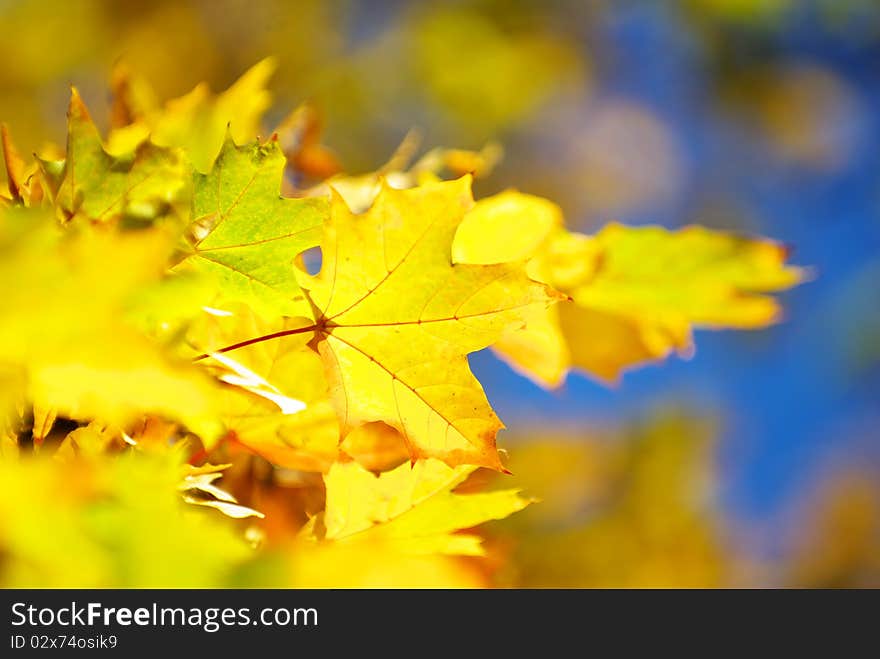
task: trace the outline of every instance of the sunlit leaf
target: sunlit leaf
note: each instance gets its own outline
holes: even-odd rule
[[[384,421],[405,435],[413,458],[438,457],[452,465],[470,463],[501,469],[494,438],[502,426],[469,368],[466,354],[493,344],[508,327],[524,323],[524,310],[545,307],[556,299],[548,288],[528,279],[521,265],[480,266],[452,264],[451,247],[455,230],[472,204],[469,177],[452,182],[429,184],[401,192],[385,186],[368,212],[355,216],[338,195],[333,201],[331,217],[322,244],[324,259],[319,276],[302,280],[317,311],[316,342],[326,366],[333,401],[345,433],[363,422]]]
[[[109,222],[123,218],[145,221],[152,220],[167,213],[174,204],[185,198],[189,182],[189,170],[176,152],[158,147],[147,142],[139,143],[133,151],[117,156],[110,155],[105,149],[101,138],[75,88],[72,92],[68,113],[68,133],[67,154],[55,197],[55,204],[62,219],[69,220],[78,217],[97,222]]]
[[[301,252],[318,244],[322,223],[328,211],[325,199],[284,199],[279,196],[285,160],[276,142],[236,146],[230,137],[209,174],[195,175],[192,217],[195,240],[192,253],[179,268],[192,268],[213,278],[217,283],[219,305],[226,301],[245,302],[264,316],[287,315],[309,315],[310,309],[296,281],[294,259]]]
[[[325,478],[327,502],[323,517],[324,541],[362,540],[364,535],[369,540],[393,541],[398,548],[412,553],[437,553],[479,555],[482,551],[478,537],[455,533],[493,519],[501,519],[525,507],[529,502],[513,490],[471,494],[457,494],[452,491],[475,469],[469,466],[452,468],[437,460],[429,459],[403,465],[377,476],[353,462],[335,464]]]

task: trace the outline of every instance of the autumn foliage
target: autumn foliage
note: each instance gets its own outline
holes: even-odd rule
[[[786,248],[771,242],[691,226],[677,231],[609,223],[593,236],[570,232],[554,202],[512,189],[474,200],[471,178],[486,174],[498,158],[496,146],[477,152],[436,148],[415,161],[399,154],[370,174],[346,175],[330,149],[321,144],[316,115],[309,107],[296,109],[272,131],[263,130],[272,62],[267,59],[219,95],[201,85],[183,97],[159,105],[144,80],[121,69],[114,76],[110,131],[101,136],[76,90],[71,91],[66,149],[47,147],[34,158],[21,157],[6,126],[2,134],[9,193],[0,198],[0,273],[5,297],[0,313],[0,403],[2,407],[0,527],[3,584],[27,586],[327,586],[484,586],[488,571],[479,526],[529,506],[531,492],[486,488],[485,470],[508,471],[507,456],[497,443],[503,425],[468,363],[469,354],[489,347],[518,373],[547,388],[559,387],[573,368],[612,384],[628,369],[693,350],[693,328],[760,328],[779,320],[780,309],[772,294],[804,280],[805,271],[786,265]]]

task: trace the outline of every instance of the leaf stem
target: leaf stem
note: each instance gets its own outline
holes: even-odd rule
[[[299,328],[284,330],[256,337],[212,351],[216,353],[224,353],[235,350],[266,341],[287,336],[299,334],[314,331],[319,328],[317,324]],[[204,353],[193,359],[194,362],[202,360],[209,357],[211,353]]]

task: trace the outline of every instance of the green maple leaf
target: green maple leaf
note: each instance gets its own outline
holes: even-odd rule
[[[185,164],[178,151],[155,146],[149,142],[142,142],[132,153],[116,156],[105,151],[100,135],[78,93],[73,89],[68,114],[67,156],[58,178],[55,204],[64,221],[79,217],[103,223],[122,218],[143,220],[152,220],[168,213],[176,203],[185,197],[189,181],[189,166]]]
[[[285,157],[275,141],[238,146],[228,137],[217,160],[209,174],[194,174],[193,219],[193,234],[197,236],[192,252],[179,267],[190,267],[214,278],[223,301],[244,302],[262,316],[286,316],[310,315],[310,308],[296,280],[294,261],[298,254],[319,244],[323,222],[330,210],[326,198],[290,199],[279,196]]]

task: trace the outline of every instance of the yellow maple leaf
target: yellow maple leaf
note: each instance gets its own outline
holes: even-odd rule
[[[262,116],[271,103],[271,95],[265,86],[277,66],[274,58],[266,58],[249,69],[228,89],[218,94],[213,94],[207,84],[201,83],[186,95],[169,101],[163,106],[158,106],[146,82],[122,69],[117,69],[114,85],[115,96],[114,115],[117,125],[108,138],[108,149],[113,153],[130,150],[149,137],[155,145],[182,148],[198,171],[207,172],[220,151],[228,129],[236,143],[247,143],[259,135]]]
[[[368,211],[362,215],[354,215],[339,195],[335,195],[322,243],[323,265],[318,277],[301,276],[302,284],[316,310],[315,344],[326,365],[331,395],[345,434],[363,422],[384,421],[405,435],[413,459],[436,456],[451,465],[467,463],[502,469],[495,445],[496,434],[503,426],[491,408],[481,386],[469,369],[466,354],[492,345],[509,326],[522,325],[528,310],[545,307],[557,298],[552,291],[528,278],[521,263],[484,266],[453,264],[450,253],[455,230],[472,202],[469,176],[455,181],[428,184],[400,192],[385,185]]]
[[[226,386],[218,393],[222,419],[228,440],[241,445],[279,466],[306,471],[326,471],[338,455],[339,431],[335,414],[327,398],[323,367],[317,354],[305,348],[307,334],[295,334],[247,346],[227,355],[211,351],[211,346],[220,346],[237,339],[288,330],[311,322],[303,317],[269,322],[242,305],[231,305],[219,315],[208,315],[190,329],[188,337],[194,344],[207,347],[209,358],[203,362]]]
[[[382,423],[366,424],[355,429],[341,441],[338,419],[328,396],[327,385],[320,357],[305,346],[308,334],[293,334],[246,346],[230,354],[208,351],[209,359],[203,362],[225,386],[221,393],[220,414],[230,442],[242,446],[281,467],[306,471],[326,472],[340,456],[340,450],[369,469],[382,469],[399,465],[408,455],[398,432]],[[242,304],[222,310],[214,309],[190,328],[188,339],[197,346],[220,346],[245,338],[293,330],[312,321],[300,318],[266,321]]]
[[[0,313],[0,361],[26,372],[29,398],[71,418],[88,420],[96,417],[121,426],[146,412],[159,413],[181,421],[209,441],[220,431],[214,417],[213,384],[199,369],[175,357],[172,351],[135,329],[126,319],[127,301],[143,287],[160,280],[171,246],[168,236],[157,230],[128,233],[98,232],[90,230],[62,232],[45,213],[8,210],[0,213],[0,278],[5,294]]]
[[[253,552],[239,533],[221,514],[184,503],[179,488],[181,473],[180,451],[134,452],[114,456],[86,453],[73,454],[63,461],[36,455],[32,460],[0,460],[0,549],[4,557],[4,568],[0,577],[1,587],[214,587],[225,584],[231,567],[251,559]]]
[[[503,192],[477,201],[464,217],[456,232],[452,247],[452,255],[455,262],[487,264],[496,264],[532,258],[554,230],[563,225],[562,210],[555,204],[543,198],[509,189]]]
[[[397,549],[410,553],[435,553],[480,556],[483,552],[479,536],[456,533],[493,519],[501,519],[527,506],[529,501],[519,495],[518,490],[503,490],[470,494],[458,494],[453,491],[477,468],[470,465],[450,467],[437,459],[418,460],[414,465],[405,464],[377,476],[354,462],[334,464],[324,478],[327,495],[322,521],[324,532],[321,539],[327,541],[374,541],[393,542]]]
[[[452,247],[453,261],[461,263],[494,264],[531,259],[563,225],[562,209],[548,200],[511,189],[499,194],[479,200],[465,216],[456,233]],[[570,351],[558,326],[558,304],[553,307],[528,309],[523,327],[511,328],[504,332],[493,346],[493,350],[519,371],[543,384],[555,386],[561,382],[570,365]],[[528,273],[534,280],[551,282],[536,258],[528,265]]]
[[[477,468],[466,465],[453,468],[438,460],[429,459],[401,466],[377,476],[353,462],[337,462],[324,477],[327,495],[325,512],[305,527],[298,542],[290,549],[291,584],[302,587],[482,587],[486,585],[484,576],[460,560],[459,556],[481,556],[485,554],[480,536],[460,532],[484,522],[504,518],[530,504],[515,489],[471,494],[460,494],[453,491]]]
[[[40,171],[36,162],[27,163],[21,156],[13,141],[6,124],[0,123],[0,140],[7,177],[7,187],[12,201],[20,202],[29,207],[38,205],[43,200],[43,189],[40,178]]]
[[[693,351],[692,328],[759,329],[779,321],[781,306],[769,293],[793,287],[808,275],[804,269],[785,266],[787,249],[769,240],[748,238],[695,226],[672,231],[659,227],[629,227],[610,223],[592,239],[562,234],[556,239],[567,253],[583,250],[585,265],[580,273],[556,271],[550,262],[550,279],[573,299],[574,305],[559,310],[561,327],[571,349],[573,363],[606,380],[615,380],[624,369],[649,360],[662,359],[674,351],[687,355]]]
[[[567,231],[547,218],[558,217],[558,208],[544,199],[545,209],[531,196],[508,192],[479,201],[462,223],[453,246],[453,256],[458,263],[501,263],[529,257],[528,274],[569,296],[572,301],[544,310],[531,310],[526,326],[506,331],[493,347],[511,365],[545,386],[559,386],[570,367],[579,367],[607,382],[616,380],[624,369],[666,356],[674,350],[686,355],[693,351],[692,327],[755,329],[777,322],[781,312],[777,301],[764,293],[785,290],[806,278],[804,269],[785,266],[787,250],[772,241],[747,238],[694,226],[672,231],[659,227],[629,227],[611,223],[593,237]],[[516,227],[520,236],[508,240],[508,227]]]

